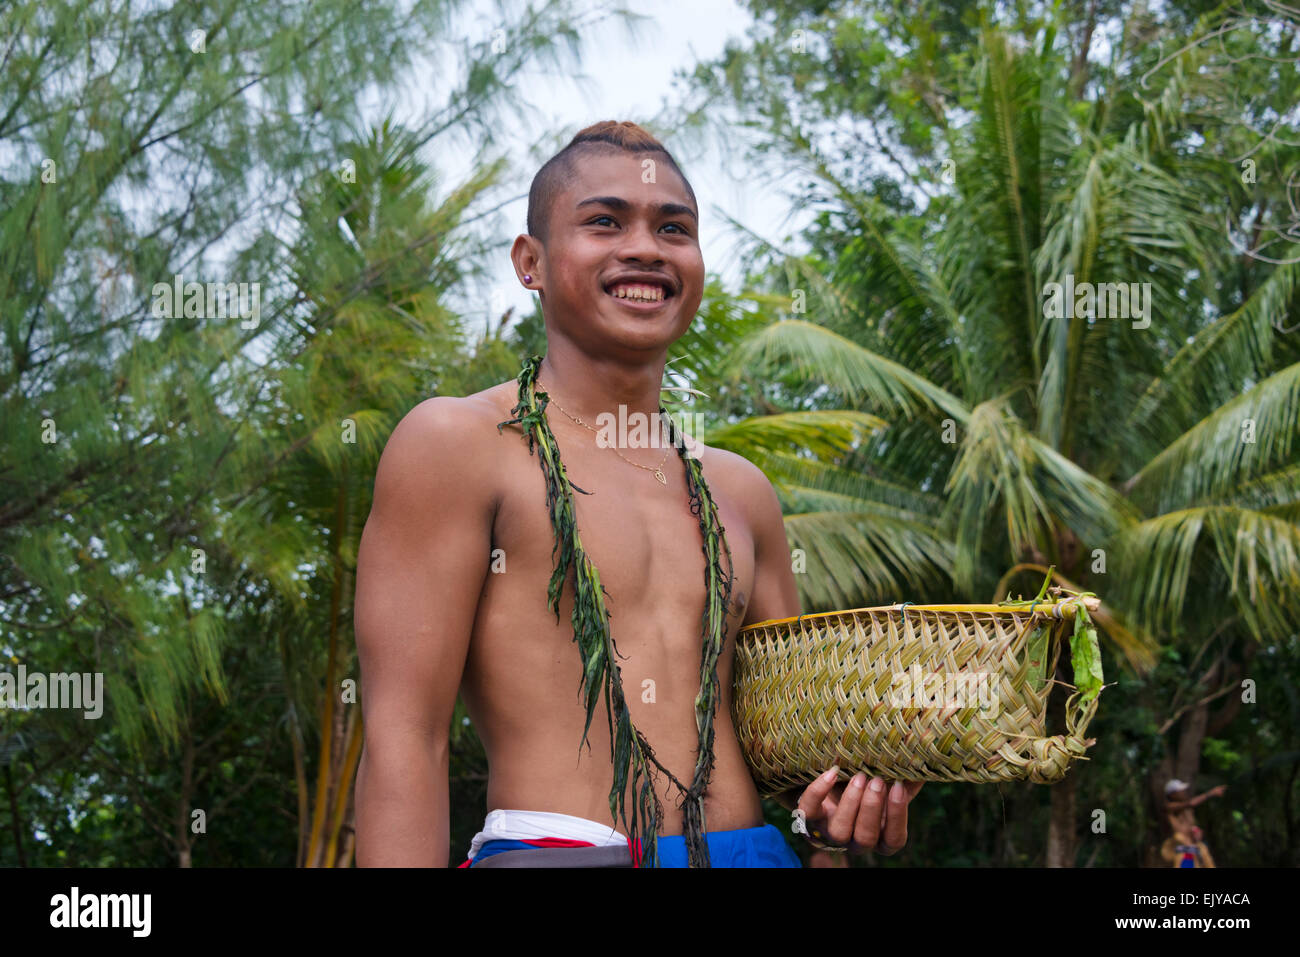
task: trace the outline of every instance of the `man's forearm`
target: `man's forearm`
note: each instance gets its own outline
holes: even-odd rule
[[[448,753],[445,743],[437,749],[425,746],[364,752],[358,769],[356,795],[357,866],[417,867],[448,867],[449,835]]]

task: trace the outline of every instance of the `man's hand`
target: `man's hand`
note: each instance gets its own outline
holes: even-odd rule
[[[797,808],[803,811],[809,832],[819,832],[823,843],[847,846],[850,852],[860,854],[870,851],[887,856],[897,853],[906,844],[908,805],[923,786],[923,781],[897,782],[889,789],[881,777],[870,782],[880,789],[868,786],[867,776],[860,772],[846,785],[834,783],[838,768],[832,768],[806,787],[798,800]]]

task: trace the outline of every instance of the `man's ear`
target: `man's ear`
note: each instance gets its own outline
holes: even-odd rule
[[[544,252],[539,241],[534,237],[521,233],[512,244],[511,257],[519,280],[525,283],[524,276],[532,276],[532,281],[525,284],[531,286],[540,285],[543,279],[544,259]]]

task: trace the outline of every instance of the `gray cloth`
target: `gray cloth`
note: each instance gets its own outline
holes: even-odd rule
[[[597,846],[593,847],[541,847],[533,849],[520,849],[498,853],[471,864],[471,869],[497,867],[518,868],[633,867],[630,850],[625,846]]]

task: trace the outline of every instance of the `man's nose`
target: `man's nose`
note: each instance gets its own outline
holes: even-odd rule
[[[663,261],[660,245],[652,224],[637,220],[627,230],[619,250],[620,257],[626,259],[636,259],[640,261]]]

